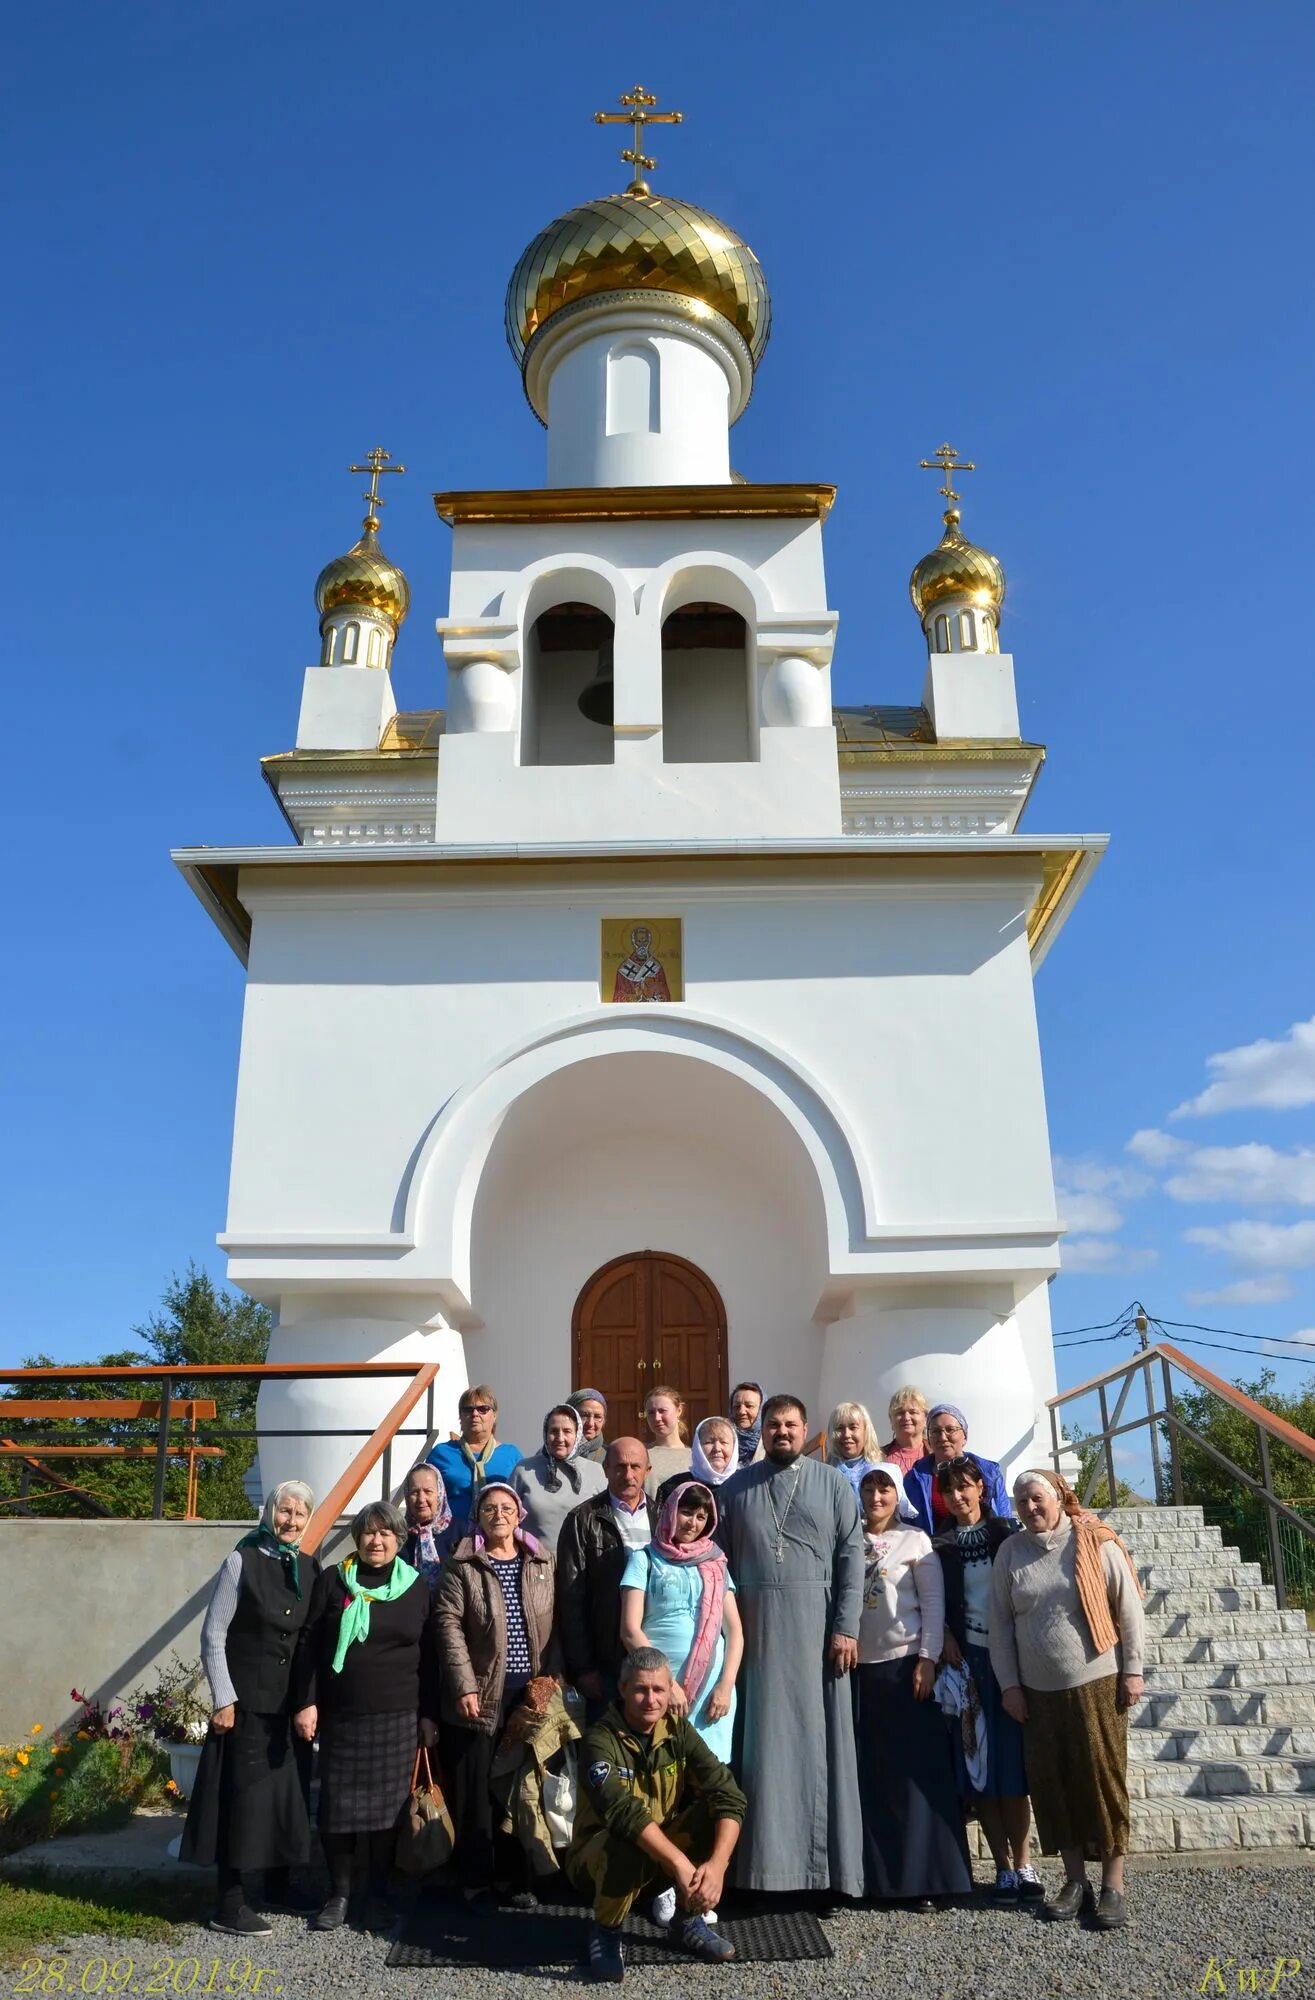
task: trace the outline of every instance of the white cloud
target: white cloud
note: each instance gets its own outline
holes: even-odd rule
[[[1213,1290],[1189,1291],[1186,1295],[1187,1303],[1193,1306],[1221,1305],[1226,1306],[1254,1306],[1280,1302],[1292,1296],[1294,1288],[1289,1279],[1277,1274],[1268,1276],[1242,1279]]]
[[[1227,1255],[1237,1264],[1272,1274],[1277,1271],[1304,1268],[1315,1265],[1315,1220],[1279,1224],[1257,1221],[1237,1220],[1220,1226],[1192,1228],[1184,1233],[1184,1241]]]
[[[1181,1104],[1170,1114],[1173,1118],[1205,1115],[1242,1108],[1261,1107],[1274,1110],[1289,1109],[1315,1103],[1315,1015],[1309,1021],[1295,1023],[1281,1040],[1263,1039],[1206,1057],[1206,1069],[1212,1080],[1203,1092]]]
[[[1315,1150],[1305,1149],[1283,1152],[1262,1144],[1252,1143],[1229,1147],[1185,1148],[1174,1171],[1164,1182],[1165,1192],[1181,1203],[1234,1202],[1244,1204],[1315,1206]]]
[[[1144,1128],[1136,1131],[1127,1143],[1127,1151],[1151,1167],[1161,1167],[1183,1152],[1189,1150],[1188,1142],[1174,1137],[1154,1128]]]
[[[1119,1202],[1135,1199],[1148,1191],[1152,1183],[1144,1173],[1121,1165],[1107,1166],[1095,1161],[1058,1156],[1053,1160],[1058,1211],[1069,1230],[1097,1235],[1110,1234],[1121,1227],[1125,1216]]]
[[[1306,1358],[1281,1340],[1262,1340],[1259,1344],[1259,1351],[1267,1356],[1302,1363]],[[1294,1342],[1301,1343],[1310,1349],[1311,1358],[1315,1359],[1315,1328],[1307,1328],[1294,1332],[1286,1337],[1288,1343]]]
[[[1067,1274],[1129,1272],[1142,1269],[1156,1260],[1157,1253],[1152,1249],[1133,1248],[1108,1238],[1087,1237],[1066,1240],[1061,1247],[1062,1270]]]

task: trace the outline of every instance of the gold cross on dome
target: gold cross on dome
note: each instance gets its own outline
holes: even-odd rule
[[[630,124],[633,129],[633,146],[620,152],[621,159],[634,168],[634,177],[626,192],[633,194],[647,195],[650,191],[642,176],[644,172],[653,170],[659,163],[643,151],[644,128],[651,123],[676,125],[684,121],[681,111],[655,112],[648,108],[658,103],[656,95],[637,85],[633,91],[620,95],[618,102],[626,109],[621,112],[595,112],[596,124]]]
[[[366,463],[349,465],[348,471],[353,474],[370,473],[371,483],[368,493],[362,496],[367,502],[370,517],[374,519],[377,527],[377,510],[383,503],[378,491],[378,480],[381,475],[405,473],[405,465],[390,463],[391,454],[381,447],[376,447],[366,454]]]
[[[938,490],[952,506],[961,496],[953,489],[952,476],[955,471],[976,471],[974,462],[958,461],[956,449],[948,443],[943,443],[935,452],[932,459],[919,461],[920,469],[941,470],[945,482]]]

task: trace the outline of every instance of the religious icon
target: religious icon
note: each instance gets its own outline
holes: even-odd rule
[[[631,918],[603,918],[600,997],[606,1003],[653,1003],[678,1001],[683,998],[682,922],[677,918]]]

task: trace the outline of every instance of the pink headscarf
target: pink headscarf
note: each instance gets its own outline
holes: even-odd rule
[[[516,1504],[518,1511],[518,1524],[514,1532],[514,1540],[519,1547],[533,1555],[540,1553],[540,1546],[536,1538],[523,1527],[528,1514],[521,1496],[509,1482],[500,1479],[485,1482],[476,1495],[474,1519],[471,1524],[472,1541],[476,1552],[483,1551],[486,1545],[478,1521],[479,1506],[490,1493],[501,1491],[508,1493]]]
[[[673,1564],[698,1566],[702,1586],[693,1644],[679,1676],[692,1714],[710,1669],[722,1628],[727,1571],[726,1553],[711,1539],[719,1518],[714,1494],[698,1481],[688,1480],[677,1486],[664,1503],[652,1545],[661,1557]],[[681,1498],[692,1491],[708,1497],[711,1517],[704,1537],[692,1543],[676,1544],[673,1535]]]

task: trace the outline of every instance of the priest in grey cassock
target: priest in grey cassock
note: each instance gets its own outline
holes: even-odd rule
[[[864,1546],[860,1513],[852,1486],[833,1466],[802,1456],[808,1417],[795,1397],[774,1396],[764,1406],[762,1436],[766,1457],[737,1473],[721,1490],[722,1534],[736,1583],[746,1645],[740,1676],[736,1768],[749,1803],[736,1861],[736,1880],[746,1889],[771,1892],[826,1891],[857,1897],[864,1893],[862,1825],[850,1676],[855,1669],[864,1577]]]

